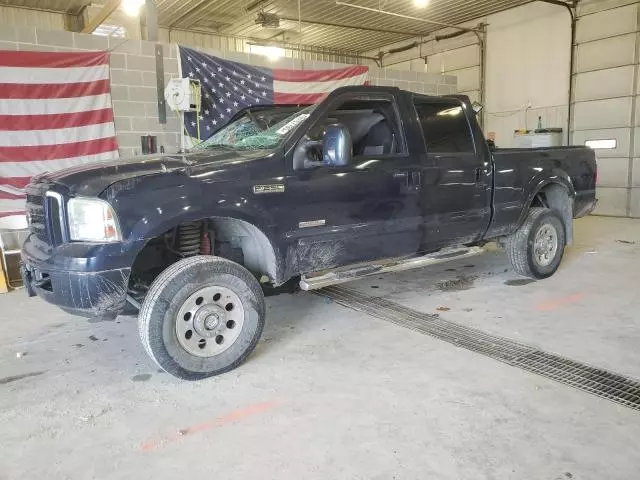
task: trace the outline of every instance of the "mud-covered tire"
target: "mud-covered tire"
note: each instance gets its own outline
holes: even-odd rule
[[[513,268],[518,274],[532,278],[541,279],[549,277],[555,273],[561,263],[566,242],[566,234],[564,222],[558,213],[548,208],[535,207],[530,210],[524,223],[515,233],[507,237],[505,244],[506,251]],[[555,231],[556,248],[544,258],[540,260],[539,250],[536,249],[536,237],[546,232],[551,232],[551,237]]]
[[[164,270],[153,282],[143,302],[138,318],[141,341],[148,354],[162,369],[176,377],[186,380],[198,380],[224,373],[237,367],[246,359],[256,346],[264,327],[265,311],[264,297],[260,285],[251,273],[240,265],[222,258],[210,256],[197,256],[181,260]],[[178,340],[179,329],[183,327],[176,324],[183,321],[178,315],[198,292],[209,291],[213,288],[217,288],[235,295],[241,304],[237,306],[243,312],[243,319],[234,334],[236,338],[224,351],[210,356],[199,356],[190,352],[182,338]]]

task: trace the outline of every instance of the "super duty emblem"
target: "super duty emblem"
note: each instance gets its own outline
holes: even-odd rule
[[[285,184],[270,184],[268,185],[254,185],[253,190],[254,194],[282,193],[285,191]]]

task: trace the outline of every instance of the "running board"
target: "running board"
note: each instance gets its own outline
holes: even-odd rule
[[[320,275],[303,276],[300,281],[300,288],[305,291],[314,290],[359,279],[367,276],[393,272],[397,272],[409,270],[472,256],[483,253],[485,249],[477,247],[465,247],[444,249],[434,253],[418,257],[412,257],[407,259],[403,259],[384,264],[378,263],[370,263],[343,270],[336,270]]]

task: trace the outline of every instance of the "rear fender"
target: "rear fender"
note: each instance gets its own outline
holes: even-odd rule
[[[518,229],[525,222],[532,204],[539,193],[553,185],[556,185],[562,189],[553,189],[548,193],[552,196],[548,199],[551,205],[562,217],[565,224],[566,236],[567,244],[571,244],[573,240],[573,205],[576,192],[575,188],[571,179],[567,173],[559,169],[553,169],[551,172],[543,173],[533,178],[526,190],[530,192],[527,199],[524,203],[525,207],[521,213],[518,223]],[[566,202],[559,198],[557,193],[563,191],[567,196],[570,201]]]

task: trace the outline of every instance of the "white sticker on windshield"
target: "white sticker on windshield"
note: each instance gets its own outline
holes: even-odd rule
[[[277,134],[282,135],[286,134],[305,120],[311,115],[309,114],[301,114],[293,119],[289,122],[276,131]]]

